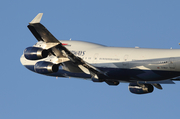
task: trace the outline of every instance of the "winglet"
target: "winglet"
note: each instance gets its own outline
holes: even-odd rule
[[[43,13],[39,13],[29,24],[40,23]]]

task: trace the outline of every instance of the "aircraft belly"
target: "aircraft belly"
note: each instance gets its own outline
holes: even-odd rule
[[[173,78],[179,76],[180,72],[173,71],[169,71],[151,70],[144,70],[134,69],[116,68],[107,68],[97,67],[101,70],[106,73],[107,76],[108,74],[108,80],[118,80],[127,82],[138,81],[158,81]],[[72,77],[79,78],[90,79],[91,77],[92,76],[84,73],[75,73],[66,71],[62,69],[59,69],[59,71],[55,73],[46,74],[46,75],[58,77]],[[30,70],[35,72],[34,69],[34,65],[26,65],[24,66]]]
[[[100,69],[105,72],[106,72],[106,73],[109,77],[109,79],[125,81],[157,81],[173,78],[179,76],[180,72],[172,71],[168,71],[152,70],[145,70],[133,69],[117,68],[98,68]]]

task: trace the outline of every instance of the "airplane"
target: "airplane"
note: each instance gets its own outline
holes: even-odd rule
[[[180,49],[159,49],[141,48],[137,47],[133,48],[117,47],[110,47],[94,43],[81,41],[65,40],[58,40],[40,23],[43,13],[39,13],[27,26],[31,32],[37,40],[37,43],[34,45],[25,49],[20,59],[21,63],[28,69],[34,72],[45,75],[49,76],[60,77],[68,77],[79,78],[93,81],[94,82],[104,82],[111,86],[116,86],[120,83],[129,83],[128,87],[130,92],[136,94],[143,94],[152,93],[155,87],[161,90],[162,88],[161,84],[174,84],[174,81],[180,81]]]

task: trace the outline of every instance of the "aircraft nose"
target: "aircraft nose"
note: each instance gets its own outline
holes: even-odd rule
[[[24,55],[21,55],[20,60],[20,61],[23,66],[24,62]]]
[[[24,53],[20,58],[20,60],[21,64],[27,68],[28,69],[32,71],[34,71],[34,66],[36,62],[34,61],[27,60],[24,56]]]

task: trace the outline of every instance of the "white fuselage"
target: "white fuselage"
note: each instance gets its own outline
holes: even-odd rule
[[[75,41],[61,40],[62,43],[64,43],[66,48],[67,48],[73,53],[77,56],[81,58],[85,61],[91,64],[96,67],[106,69],[106,68],[111,69],[122,69],[135,70],[156,71],[162,71],[169,72],[167,71],[173,72],[180,72],[180,50],[178,49],[156,49],[136,48],[129,48],[111,47],[107,47],[105,46],[92,43],[79,41]],[[44,59],[40,60],[36,60],[34,61],[25,59],[23,55],[22,55],[21,59],[21,63],[26,66],[32,66],[36,64],[36,62],[41,61],[48,61],[53,59],[52,57],[50,58],[48,57]],[[144,80],[152,80],[148,78],[143,77],[142,74],[137,74],[136,76]],[[69,59],[67,58],[62,58],[62,62],[65,61],[69,61]],[[166,78],[172,78],[177,76],[177,73],[173,75]],[[151,77],[155,73],[150,73]],[[132,79],[137,79],[132,76],[131,80]],[[129,72],[128,77],[131,77]],[[158,79],[157,80],[162,80],[162,78]],[[155,79],[151,79],[156,81],[156,77]],[[55,61],[56,63],[56,58]]]

